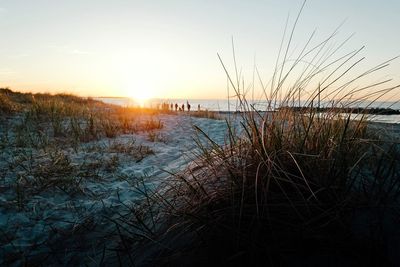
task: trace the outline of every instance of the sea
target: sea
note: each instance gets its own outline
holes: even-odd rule
[[[187,109],[187,103],[189,103],[192,111],[200,109],[202,110],[206,110],[222,112],[235,112],[240,111],[240,104],[237,99],[232,100],[224,99],[188,99],[190,100],[182,99],[150,99],[143,102],[139,102],[127,97],[98,97],[93,99],[110,104],[118,105],[124,107],[140,107],[159,108],[163,103],[176,105],[177,103],[180,108],[184,104]],[[388,108],[396,110],[400,110],[400,102],[388,102],[376,101],[373,103],[366,102],[353,104],[353,107],[384,108]],[[400,115],[396,114],[392,115],[368,115],[368,119],[375,122],[387,123],[400,124]],[[258,101],[249,101],[249,104],[253,106],[255,110],[264,111],[268,109],[268,102],[260,100]],[[355,119],[361,116],[353,113],[351,116]],[[329,106],[329,103],[321,103],[321,106]]]

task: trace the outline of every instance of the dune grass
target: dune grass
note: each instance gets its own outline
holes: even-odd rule
[[[201,128],[196,129],[208,144],[198,143],[201,152],[197,161],[182,173],[173,174],[158,190],[144,190],[146,198],[140,210],[136,209],[130,220],[121,220],[120,225],[128,228],[133,225],[136,231],[119,234],[137,245],[131,252],[136,256],[139,265],[229,265],[320,266],[386,265],[395,264],[399,260],[395,251],[399,248],[396,227],[399,218],[400,174],[400,150],[398,137],[386,132],[368,121],[368,114],[362,114],[354,121],[349,114],[341,114],[342,109],[361,103],[367,108],[387,95],[398,96],[398,86],[387,79],[369,84],[370,76],[387,67],[392,59],[361,72],[357,69],[365,57],[358,57],[363,48],[339,55],[348,39],[332,47],[337,30],[322,41],[312,45],[314,32],[296,57],[290,57],[292,40],[297,22],[298,16],[289,34],[285,31],[273,76],[268,83],[264,82],[259,71],[255,68],[268,108],[262,112],[255,110],[246,95],[247,89],[255,84],[246,85],[236,65],[235,52],[233,71],[229,71],[219,55],[229,82],[229,89],[237,98],[241,112],[241,131],[234,130],[232,121],[227,121],[229,130],[225,146],[218,145]],[[323,101],[332,107],[321,114],[317,108]],[[305,110],[290,109],[298,105]]]
[[[385,96],[397,94],[398,86],[387,79],[365,84],[369,77],[388,66],[390,60],[361,72],[357,70],[363,59],[360,55],[362,48],[340,54],[346,40],[333,47],[336,31],[313,46],[314,32],[295,57],[290,56],[293,37],[298,18],[289,32],[285,30],[274,73],[269,82],[264,81],[258,69],[253,69],[268,106],[263,112],[254,109],[247,95],[247,91],[257,83],[245,84],[233,52],[234,62],[231,72],[220,56],[229,84],[229,94],[237,96],[240,129],[236,128],[232,118],[227,119],[228,130],[225,145],[219,145],[207,135],[205,130],[197,127],[199,152],[194,150],[193,156],[197,158],[187,169],[179,173],[174,173],[157,188],[149,186],[144,179],[136,177],[123,177],[142,197],[132,203],[116,202],[127,209],[125,213],[103,215],[112,230],[95,234],[104,249],[99,251],[94,249],[93,264],[102,265],[115,261],[113,265],[175,266],[232,265],[315,266],[394,265],[399,247],[398,231],[400,184],[400,151],[398,138],[368,121],[368,114],[362,114],[355,120],[341,112],[342,108],[351,108],[356,102],[368,107]],[[106,147],[87,146],[85,150],[104,151],[114,154],[106,162],[90,161],[75,166],[69,157],[54,146],[70,145],[76,150],[78,144],[134,132],[146,132],[150,141],[164,141],[155,131],[164,127],[159,119],[140,120],[137,114],[153,115],[155,111],[117,108],[88,99],[84,100],[67,95],[54,96],[14,94],[6,89],[0,93],[3,114],[19,114],[19,123],[6,134],[2,134],[2,146],[11,145],[18,154],[9,165],[20,175],[13,185],[16,206],[23,211],[26,202],[38,191],[62,191],[69,195],[82,194],[82,184],[89,179],[100,179],[97,171],[113,172],[118,166],[120,159],[119,154],[124,153],[139,161],[152,152],[149,148],[132,143],[111,143]],[[58,235],[68,240],[68,236],[78,237],[94,230],[95,221],[89,218],[81,224],[73,225],[71,232],[59,230]],[[44,157],[32,157],[31,148],[43,149]],[[113,241],[119,245],[106,252],[104,243]],[[9,233],[0,235],[4,244],[11,245]],[[318,109],[323,102],[332,106],[321,113]],[[69,243],[65,241],[63,253],[67,254]],[[197,115],[209,117],[209,113]],[[25,258],[21,252],[18,257]]]
[[[7,88],[5,89],[0,89],[1,112],[6,115],[19,119],[19,123],[15,124],[10,130],[16,138],[14,138],[14,145],[18,147],[31,146],[37,148],[47,146],[51,141],[62,142],[76,145],[80,143],[94,141],[104,137],[111,138],[115,138],[117,135],[158,130],[163,128],[163,122],[153,117],[160,112],[154,109],[136,108],[124,108],[112,105],[108,105],[88,98],[81,98],[73,95],[63,94],[52,95],[48,94],[35,94],[14,92]]]
[[[0,117],[0,181],[2,224],[8,223],[0,232],[0,264],[7,266],[31,265],[35,266],[60,264],[75,265],[83,261],[75,255],[84,255],[89,250],[95,251],[93,245],[94,236],[101,238],[110,234],[103,224],[105,219],[95,212],[100,204],[107,212],[114,209],[99,201],[108,193],[117,194],[111,188],[107,189],[104,184],[109,184],[119,179],[117,175],[122,175],[121,169],[129,164],[133,166],[155,152],[136,138],[151,132],[156,132],[165,126],[155,110],[122,108],[93,100],[65,94],[56,95],[20,93],[5,89],[0,89],[1,104]],[[126,134],[139,133],[138,137]]]

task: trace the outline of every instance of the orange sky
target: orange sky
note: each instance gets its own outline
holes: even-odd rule
[[[0,79],[0,86],[22,91],[58,93],[64,92],[87,96],[130,96],[140,98],[152,97],[163,98],[226,98],[226,77],[217,56],[218,51],[231,72],[235,72],[232,58],[231,37],[234,36],[238,66],[247,85],[252,82],[255,61],[264,82],[270,80],[278,52],[287,15],[290,14],[289,23],[293,23],[303,1],[279,0],[257,1],[160,1],[125,1],[87,0],[56,1],[48,0],[26,1],[2,0],[0,4],[0,29],[2,33]],[[355,36],[341,51],[340,55],[366,44],[367,48],[364,53],[367,57],[365,69],[400,53],[400,36],[394,33],[393,27],[400,25],[400,1],[386,1],[384,6],[377,1],[345,1],[311,0],[307,3],[293,38],[293,44],[288,54],[289,59],[295,58],[313,30],[318,28],[313,44],[318,43],[335,29],[344,19],[348,19],[331,45],[337,45],[355,31]],[[391,76],[400,81],[400,64],[396,61],[389,70],[378,74],[378,78]],[[262,93],[258,83],[255,88],[255,97],[260,97]]]

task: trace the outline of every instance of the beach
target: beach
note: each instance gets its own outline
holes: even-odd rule
[[[164,126],[160,129],[136,133],[119,135],[114,138],[105,138],[80,144],[75,148],[68,147],[39,149],[15,147],[2,147],[0,154],[1,186],[0,211],[0,226],[2,230],[2,243],[0,257],[2,264],[11,264],[13,255],[19,260],[22,256],[31,262],[35,262],[51,252],[49,247],[51,243],[56,257],[60,257],[65,249],[74,249],[68,239],[73,243],[75,231],[82,227],[91,227],[86,233],[80,233],[79,239],[90,239],[84,244],[74,244],[83,247],[79,253],[72,253],[62,260],[72,265],[76,259],[80,262],[91,255],[90,247],[94,246],[101,250],[94,235],[100,238],[112,232],[111,219],[126,211],[127,207],[141,200],[143,195],[137,192],[136,186],[142,182],[148,187],[155,188],[173,173],[179,173],[191,162],[196,159],[196,153],[200,153],[195,140],[202,137],[193,126],[199,127],[220,145],[224,145],[227,132],[226,121],[192,117],[188,113],[180,115],[141,115],[140,120],[157,120]],[[70,168],[78,169],[80,182],[73,180],[67,181],[67,185],[39,185],[36,176],[41,168],[46,172],[46,165],[57,160],[66,162]],[[19,115],[8,117],[1,126],[3,137],[5,128],[11,129],[23,118]],[[144,151],[142,156],[137,156],[137,150]],[[53,179],[56,180],[60,173],[55,173]],[[100,252],[96,250],[94,257],[98,257]],[[10,144],[14,137],[10,134]],[[70,179],[66,176],[59,179]],[[20,260],[13,263],[19,265]],[[17,192],[19,186],[22,192]]]
[[[3,0],[0,4],[0,26],[2,33],[0,79],[0,266],[192,266],[324,266],[400,266],[400,63],[398,53],[400,37],[389,30],[400,23],[400,1],[377,2],[337,1],[150,1],[23,1]]]
[[[118,246],[118,241],[114,238],[102,240],[116,231],[112,220],[116,220],[125,213],[129,212],[129,208],[144,199],[143,192],[138,191],[138,186],[157,191],[159,186],[173,175],[184,171],[187,166],[197,160],[201,152],[195,140],[202,140],[207,143],[203,135],[196,130],[195,125],[222,147],[227,143],[227,125],[224,119],[219,120],[193,117],[187,112],[179,114],[140,115],[139,121],[159,121],[163,127],[155,130],[119,135],[113,138],[102,138],[98,140],[82,143],[75,147],[36,149],[20,147],[2,147],[0,156],[1,182],[0,212],[1,216],[0,226],[2,230],[0,258],[3,264],[20,264],[22,258],[28,262],[36,262],[45,259],[49,254],[65,263],[74,264],[85,262],[90,258],[98,260],[104,247],[111,249]],[[68,179],[69,174],[78,175],[80,181],[73,180],[67,181],[67,185],[57,184],[40,185],[36,177],[41,168],[45,171],[52,173],[54,179]],[[394,133],[397,137],[400,130],[398,124],[386,124],[374,123],[372,127],[378,133]],[[2,121],[3,138],[5,129],[11,129],[22,119],[21,115],[13,115]],[[65,172],[48,169],[57,167],[57,162],[64,162],[75,171]],[[230,117],[237,121],[235,127],[239,128],[240,115],[231,113]],[[138,156],[137,150],[143,150],[142,154]],[[67,254],[65,249],[70,250]]]
[[[189,112],[173,112],[166,110],[129,109],[90,100],[85,100],[71,96],[45,96],[37,96],[32,104],[24,104],[25,110],[3,114],[0,129],[1,144],[0,157],[0,209],[1,247],[0,254],[1,264],[15,266],[25,263],[33,264],[58,262],[68,265],[88,265],[115,264],[120,256],[126,258],[130,253],[120,246],[124,244],[123,236],[136,236],[143,231],[137,210],[141,210],[143,218],[148,223],[146,211],[151,213],[154,207],[142,208],[153,197],[184,181],[184,184],[198,183],[196,176],[203,177],[201,183],[207,184],[207,176],[214,177],[213,164],[225,164],[230,161],[216,156],[215,162],[207,164],[207,157],[214,158],[210,153],[228,151],[233,142],[231,138],[244,137],[245,113],[229,112],[212,113],[212,119],[208,117],[211,113]],[[371,122],[368,127],[374,134],[388,140],[400,140],[400,124]],[[152,246],[134,261],[148,260],[151,255]],[[29,103],[31,96],[7,93],[16,99],[22,98]],[[221,181],[212,183],[206,186],[214,190]],[[157,223],[153,230],[162,229],[163,224]],[[194,177],[177,181],[189,174]],[[254,112],[250,116],[262,116]],[[206,171],[197,175],[199,169]],[[129,224],[134,217],[135,224]],[[75,105],[83,101],[84,105]],[[208,169],[202,167],[211,164]]]

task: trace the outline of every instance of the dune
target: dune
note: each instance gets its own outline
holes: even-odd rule
[[[63,257],[62,261],[71,264],[82,255],[88,257],[91,248],[100,246],[95,239],[112,232],[110,225],[115,216],[126,211],[127,207],[143,199],[143,194],[136,189],[142,182],[146,187],[155,188],[172,173],[176,173],[185,169],[199,150],[195,140],[201,139],[193,126],[199,127],[220,144],[224,144],[227,129],[225,121],[181,115],[158,114],[154,115],[143,114],[137,120],[146,122],[150,120],[161,121],[163,128],[154,130],[119,134],[113,138],[102,137],[97,140],[79,143],[76,147],[71,147],[63,138],[55,140],[57,148],[50,146],[36,147],[14,144],[19,138],[14,130],[24,119],[20,112],[7,115],[1,122],[2,147],[0,153],[1,186],[0,207],[0,227],[2,231],[0,257],[2,264],[18,264],[25,258],[31,263],[39,262],[53,252],[55,257]],[[62,255],[66,249],[75,249],[80,251]],[[74,175],[81,177],[75,180]]]
[[[261,115],[273,116],[273,113],[220,113],[216,116],[205,113],[178,113],[162,110],[129,109],[64,95],[40,95],[18,94],[6,90],[5,97],[10,108],[3,111],[0,123],[0,215],[1,242],[0,257],[1,265],[44,264],[58,262],[64,265],[87,265],[116,264],[120,261],[146,265],[159,258],[178,263],[205,263],[206,247],[197,258],[194,249],[184,256],[172,259],[175,254],[164,254],[166,250],[179,253],[190,248],[197,239],[196,231],[187,231],[185,223],[196,226],[195,216],[210,216],[208,220],[198,227],[211,231],[212,235],[202,234],[214,243],[215,230],[212,221],[226,218],[224,212],[232,209],[235,213],[240,204],[229,206],[232,200],[249,201],[250,217],[255,215],[252,210],[254,198],[242,199],[235,189],[250,195],[255,193],[251,180],[247,187],[247,177],[253,180],[252,160],[264,153],[283,153],[285,162],[279,160],[274,164],[290,164],[291,160],[284,155],[293,155],[278,147],[279,141],[271,147],[259,147],[257,135],[262,134],[251,125],[262,123]],[[366,127],[378,140],[374,146],[380,146],[380,142],[389,140],[395,144],[400,139],[400,124],[371,122]],[[293,145],[291,132],[302,131],[300,126],[289,123],[293,114],[293,119],[307,121],[307,117],[289,113],[289,117],[277,118],[267,122],[290,130],[287,134],[283,129],[281,138],[290,138],[283,145]],[[326,126],[345,127],[345,119],[323,119]],[[310,193],[306,179],[306,184],[298,186],[306,196]],[[231,188],[229,176],[239,179],[239,183]],[[315,121],[317,129],[329,129],[319,123],[319,118]],[[360,145],[365,132],[355,130],[354,134],[361,134]],[[285,202],[278,193],[278,206]],[[269,128],[264,134],[273,134],[275,128]],[[235,218],[224,223],[235,224]],[[397,247],[395,238],[391,251]],[[305,163],[303,169],[315,162]],[[224,235],[224,227],[217,231]],[[216,207],[217,214],[209,212]],[[231,140],[243,136],[243,140]],[[394,173],[391,181],[397,181]],[[328,170],[314,170],[324,173]],[[309,173],[311,180],[315,173]],[[223,238],[237,238],[233,235]],[[306,204],[313,199],[309,196]],[[357,125],[355,120],[349,123]],[[221,255],[212,255],[217,259]],[[384,183],[382,190],[387,190]]]

